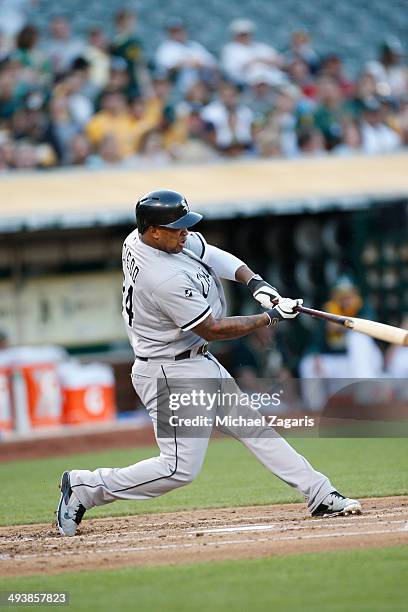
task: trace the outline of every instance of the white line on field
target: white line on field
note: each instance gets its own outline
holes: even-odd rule
[[[367,518],[372,515],[375,518],[381,519],[384,517],[400,516],[402,510],[408,512],[408,504],[400,506],[394,506],[388,510],[386,507],[368,509],[364,508],[364,498],[363,501],[363,518]],[[2,525],[0,528],[0,543],[17,543],[17,542],[53,539],[55,536],[42,536],[40,531],[37,536],[26,536],[22,537],[18,534],[14,538],[7,535],[2,536],[1,532],[8,529]],[[144,523],[137,526],[137,530],[133,531],[126,529],[126,533],[137,533],[141,530],[152,528],[156,533],[158,528],[164,528],[168,529],[172,527],[182,528],[184,523],[166,523],[160,524],[153,522],[151,523]],[[272,510],[270,515],[261,515],[253,517],[222,517],[230,523],[239,522],[243,520],[249,522],[276,519]],[[298,516],[294,515],[290,516],[287,520],[294,521],[304,521],[308,522],[311,519],[300,512]],[[313,518],[313,523],[323,522],[326,523],[331,519],[327,518]],[[122,517],[111,517],[112,522],[117,520],[119,529]],[[341,520],[349,520],[350,517],[340,517],[334,517],[337,523]],[[21,528],[26,529],[30,527],[36,528],[36,525],[22,525]],[[139,515],[131,515],[126,518],[137,520]],[[9,526],[9,529],[18,530],[19,526]],[[101,527],[107,519],[101,517]],[[94,535],[95,539],[100,539],[100,535]],[[237,508],[235,513],[239,514],[240,508]],[[209,508],[209,512],[218,510]],[[99,520],[97,516],[90,520]],[[284,520],[280,520],[277,524],[281,524]],[[49,529],[49,523],[45,526]],[[208,520],[219,520],[217,518]]]
[[[406,528],[400,528],[396,529],[384,529],[380,530],[339,532],[310,534],[249,539],[227,540],[210,541],[205,542],[205,546],[218,546],[252,544],[257,544],[266,542],[270,543],[295,540],[325,539],[339,537],[346,537],[367,536],[405,532]],[[104,548],[81,552],[82,556],[92,555],[121,554],[128,552],[142,552],[152,550],[180,549],[191,548],[198,544],[200,548],[201,542],[194,543],[183,543],[165,544],[144,546],[122,547],[108,549]],[[71,550],[67,551],[60,551],[48,552],[44,554],[38,553],[19,555],[3,555],[3,559],[23,560],[28,559],[56,557],[61,557],[78,554],[78,550]]]
[[[351,517],[344,517],[340,516],[329,518],[318,518],[302,521],[300,525],[293,522],[283,523],[283,522],[255,525],[242,525],[232,527],[228,525],[222,525],[218,527],[206,529],[197,528],[185,530],[180,530],[180,536],[186,534],[190,537],[196,536],[196,534],[215,535],[219,533],[255,531],[269,531],[274,530],[278,532],[305,530],[319,528],[323,525],[327,529],[335,527],[350,527],[350,521],[356,521],[359,527],[367,526],[378,523],[382,526],[387,525],[395,525],[401,523],[408,524],[406,519],[389,519],[387,514],[387,520],[379,519],[376,517],[369,517],[364,514]],[[0,544],[12,544],[17,545],[21,543],[35,541],[46,548],[58,546],[62,541],[60,537],[56,534],[52,536],[17,538],[0,538]],[[105,539],[104,542],[108,544],[130,540],[136,537],[141,541],[147,539],[157,539],[160,535],[157,530],[150,532],[143,531],[140,528],[136,530],[127,530],[125,534],[118,534],[114,537]],[[84,534],[75,539],[75,541],[70,540],[70,545],[75,543],[81,546],[85,546],[94,542],[99,542],[101,538],[101,534]]]
[[[408,504],[400,506],[394,506],[388,510],[386,507],[378,508],[364,509],[364,498],[363,501],[363,517],[366,518],[371,515],[375,515],[373,518],[400,516],[402,510],[408,512]],[[0,528],[0,543],[14,543],[28,541],[34,541],[38,539],[45,540],[54,538],[54,536],[42,536],[40,532],[35,536],[28,536],[22,537],[18,535],[14,538],[7,535],[2,536],[1,532],[8,529],[2,525]],[[141,530],[152,528],[157,534],[157,529],[162,527],[168,529],[172,527],[182,528],[184,523],[166,523],[160,524],[153,522],[139,525],[135,531],[130,531],[126,529],[127,534],[135,533],[136,535]],[[277,520],[272,510],[271,515],[248,517],[222,517],[230,523],[239,522],[243,519],[248,522],[254,521],[271,520]],[[299,511],[299,515],[292,515],[287,519],[291,521],[299,520],[303,520],[307,521],[311,518],[306,516]],[[331,519],[325,518],[313,518],[313,523],[323,522],[326,523]],[[117,520],[119,529],[122,517],[111,517],[112,522]],[[349,520],[349,517],[334,517],[337,524],[340,519]],[[132,515],[127,517],[137,521],[139,515]],[[9,526],[9,529],[17,530],[18,526]],[[100,540],[100,535],[94,535],[95,540]],[[28,525],[22,525],[21,529],[27,529]],[[224,509],[211,509],[210,507],[209,512]],[[101,518],[101,526],[105,520],[106,522],[106,518]],[[241,509],[237,507],[236,512],[238,515]],[[98,520],[98,517],[92,517],[92,520]],[[49,529],[49,523],[45,526]],[[36,527],[36,525],[31,525],[31,527]],[[279,524],[284,521],[279,521]]]
[[[199,530],[201,529],[189,530],[188,533],[192,535],[200,534],[207,535],[215,535],[225,533],[260,531],[265,531],[274,530],[280,532],[313,529],[313,524],[309,523],[305,525],[281,525],[277,524],[263,525],[245,525],[233,527],[222,527],[211,529]],[[405,524],[406,520],[394,520],[392,521],[381,521],[381,525]],[[373,524],[373,522],[360,520],[358,522],[359,527]],[[345,522],[341,524],[336,524],[340,527],[345,526]],[[333,526],[333,523],[330,523],[326,526],[329,528]],[[349,521],[351,517],[348,518],[344,517],[346,521]]]
[[[180,531],[179,536],[183,537],[186,533],[188,537],[196,537],[197,534],[210,535],[214,535],[231,532],[260,531],[274,531],[278,532],[305,530],[321,528],[321,524],[315,524],[315,520],[302,523],[301,525],[276,523],[256,525],[244,525],[235,527],[223,526],[217,528],[205,530],[195,529]],[[145,540],[156,540],[161,536],[156,532],[127,531],[126,534],[120,534],[112,538],[107,538],[103,540],[107,545],[115,543],[119,541],[122,543],[136,538],[141,542]],[[324,528],[329,529],[334,527],[350,527],[350,520],[356,521],[357,516],[349,517],[339,517],[341,516],[330,519],[324,519]],[[100,536],[96,534],[92,536],[82,535],[80,540],[70,541],[79,545],[84,548],[88,545],[101,540]],[[54,548],[61,540],[58,535],[41,541],[44,548]],[[365,520],[365,517],[358,517],[358,525],[362,527],[373,525],[375,521]],[[389,520],[380,522],[382,526],[387,525],[405,524],[406,520]]]
[[[247,525],[232,527],[222,527],[211,529],[206,529],[202,530],[198,529],[193,530],[189,530],[188,533],[193,534],[219,534],[233,532],[265,531],[272,530],[279,530],[281,529],[278,524],[271,524],[269,525]],[[301,529],[300,525],[298,528]]]

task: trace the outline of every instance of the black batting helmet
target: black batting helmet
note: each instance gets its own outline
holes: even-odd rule
[[[184,196],[177,192],[166,190],[158,190],[149,193],[140,198],[136,205],[136,224],[140,233],[143,234],[149,226],[161,226],[175,229],[188,228],[196,224],[202,219],[202,215],[190,211],[187,201]]]

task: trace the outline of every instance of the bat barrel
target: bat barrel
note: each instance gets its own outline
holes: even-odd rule
[[[408,346],[408,330],[403,329],[377,322],[353,317],[344,317],[309,308],[300,305],[297,310],[301,313],[328,321],[342,326],[357,332],[363,333],[373,338],[395,344],[404,346]]]

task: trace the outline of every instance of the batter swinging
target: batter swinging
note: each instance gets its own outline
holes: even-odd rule
[[[253,272],[238,258],[207,243],[200,233],[188,233],[188,229],[202,219],[201,215],[190,211],[186,200],[180,193],[160,189],[140,198],[136,206],[137,228],[126,238],[123,248],[123,314],[135,358],[132,374],[133,385],[153,421],[160,455],[124,468],[105,468],[64,472],[61,481],[61,495],[57,510],[57,526],[62,535],[73,536],[87,509],[122,499],[138,500],[152,498],[189,483],[199,474],[206,453],[211,427],[204,428],[198,436],[179,435],[175,426],[174,435],[163,437],[157,433],[158,405],[168,402],[173,380],[183,380],[183,392],[193,390],[196,379],[231,381],[231,376],[207,349],[207,341],[237,338],[245,335],[260,327],[274,325],[280,320],[296,318],[295,308],[303,301],[282,298],[274,288]],[[326,476],[318,472],[280,436],[271,437],[269,427],[256,427],[243,437],[232,430],[227,433],[239,438],[267,469],[305,496],[311,516],[361,514],[361,504],[356,500],[346,498],[337,492]],[[263,313],[251,316],[225,317],[225,300],[220,278],[246,283],[255,298],[266,309]],[[166,384],[157,385],[160,379]],[[277,298],[278,304],[272,307]]]

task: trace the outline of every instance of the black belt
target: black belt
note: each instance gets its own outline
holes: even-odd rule
[[[206,343],[199,347],[197,351],[193,349],[187,350],[173,357],[175,361],[181,360],[194,357],[198,355],[206,355],[208,351],[208,344]],[[151,361],[160,360],[160,357],[154,358],[153,359],[136,355],[135,358],[146,362]],[[171,359],[171,357],[163,357],[163,359]]]

